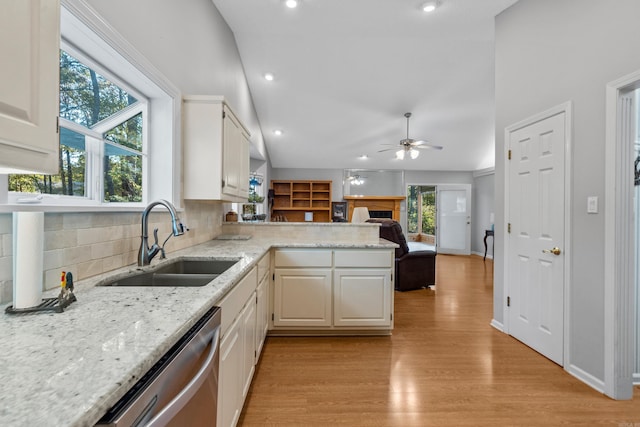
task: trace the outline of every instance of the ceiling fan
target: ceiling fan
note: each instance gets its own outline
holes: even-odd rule
[[[443,146],[434,145],[422,140],[416,140],[409,138],[409,120],[412,114],[413,113],[408,112],[403,115],[407,120],[407,135],[405,139],[400,140],[399,144],[399,149],[395,148],[390,148],[377,151],[382,152],[396,150],[396,158],[400,160],[404,159],[405,155],[408,153],[411,159],[416,159],[419,155],[418,149],[442,150]],[[396,144],[382,144],[385,145],[390,145],[398,147]]]
[[[366,177],[357,174],[355,175],[350,176],[346,179],[348,179],[351,185],[359,186],[364,184]]]

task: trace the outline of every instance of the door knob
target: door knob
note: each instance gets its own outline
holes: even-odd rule
[[[557,247],[553,247],[555,248],[549,249],[551,250],[547,249],[542,250],[543,253],[549,253],[557,256],[561,254],[561,250]]]

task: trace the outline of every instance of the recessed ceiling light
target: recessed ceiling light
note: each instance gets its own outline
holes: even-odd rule
[[[286,0],[285,3],[285,5],[289,8],[296,8],[298,4],[297,0]]]
[[[284,132],[280,129],[276,129],[272,132],[277,136],[281,136],[283,133]]]
[[[425,12],[429,13],[435,11],[435,9],[439,6],[439,2],[437,1],[430,1],[423,4],[422,9]]]
[[[271,73],[266,73],[265,72],[264,77],[267,81],[273,81],[274,79],[274,75]]]
[[[359,158],[365,160],[363,159],[368,159],[368,155],[367,154],[363,154],[359,156]]]

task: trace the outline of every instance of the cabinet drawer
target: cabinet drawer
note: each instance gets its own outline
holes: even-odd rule
[[[352,267],[356,268],[360,267],[387,268],[391,267],[392,257],[390,250],[335,250],[335,267]]]
[[[259,260],[258,265],[258,282],[261,282],[264,277],[268,274],[270,267],[270,253],[267,253]]]
[[[235,286],[217,305],[222,308],[221,317],[221,337],[224,337],[227,329],[238,315],[248,299],[257,288],[257,269],[253,268],[250,272],[239,281]]]
[[[277,250],[275,253],[275,267],[332,267],[332,251],[328,250]]]

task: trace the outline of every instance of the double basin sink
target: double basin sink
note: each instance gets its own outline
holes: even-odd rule
[[[196,259],[182,258],[172,262],[162,264],[156,268],[119,278],[110,279],[97,286],[121,286],[154,287],[158,286],[181,287],[192,287],[203,286],[209,283],[237,263],[237,259],[226,260]]]

